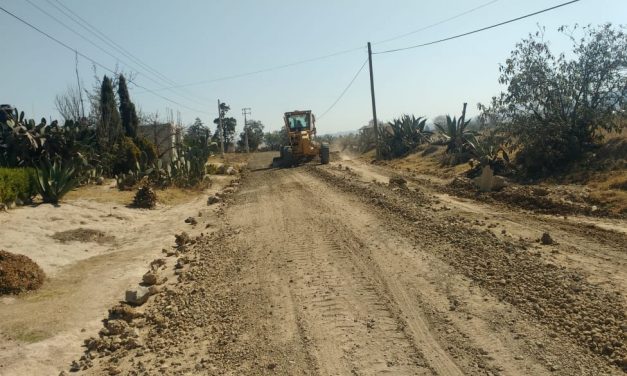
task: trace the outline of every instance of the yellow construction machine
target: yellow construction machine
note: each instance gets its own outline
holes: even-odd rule
[[[284,121],[289,141],[289,145],[284,145],[280,147],[280,157],[273,158],[273,167],[291,167],[299,164],[308,162],[319,156],[321,164],[328,164],[330,156],[329,144],[325,143],[320,143],[315,140],[316,131],[315,124],[315,117],[310,110],[305,111],[298,111],[286,112],[284,115]]]

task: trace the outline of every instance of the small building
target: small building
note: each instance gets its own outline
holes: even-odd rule
[[[168,163],[177,158],[176,149],[176,145],[181,142],[181,129],[170,123],[152,123],[154,124],[140,125],[138,131],[139,135],[154,143],[156,147],[158,156],[164,163]]]

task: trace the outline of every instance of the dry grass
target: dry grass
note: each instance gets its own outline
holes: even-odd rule
[[[466,171],[471,167],[466,163],[462,163],[455,166],[451,166],[443,165],[442,160],[445,154],[446,146],[424,145],[418,148],[416,152],[402,158],[385,161],[380,163],[395,169],[419,175],[426,175],[436,177],[442,179],[450,179]],[[371,156],[366,154],[365,159],[374,158],[374,151]]]
[[[79,228],[60,232],[57,232],[50,237],[61,242],[65,243],[73,241],[84,242],[95,242],[101,244],[115,241],[115,237],[107,234],[99,230],[90,229],[86,228]]]
[[[114,180],[112,179],[106,181],[104,185],[88,185],[80,187],[70,192],[64,197],[64,201],[70,201],[82,199],[103,203],[114,203],[122,205],[126,205],[131,203],[135,193],[134,191],[121,191],[114,187]]]
[[[130,205],[137,190],[121,191],[112,186],[113,180],[109,180],[103,185],[89,185],[78,188],[70,192],[64,197],[64,201],[71,201],[80,199],[93,201],[101,203],[113,203],[123,205]],[[193,188],[187,189],[172,187],[160,190],[155,190],[157,195],[157,202],[164,205],[176,205],[188,202],[192,200],[205,190],[202,188]]]
[[[612,212],[624,214],[627,213],[627,170],[621,170],[619,171],[612,171],[605,174],[598,174],[588,182],[587,186],[590,188],[592,197],[610,205]]]

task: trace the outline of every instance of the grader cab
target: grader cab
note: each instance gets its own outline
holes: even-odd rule
[[[281,146],[280,151],[280,157],[274,158],[273,163],[273,167],[289,167],[308,162],[319,156],[321,164],[328,164],[330,156],[329,144],[325,143],[320,143],[315,140],[316,131],[315,124],[315,117],[310,110],[305,111],[300,111],[286,112],[284,116],[284,120],[289,142],[289,144]]]

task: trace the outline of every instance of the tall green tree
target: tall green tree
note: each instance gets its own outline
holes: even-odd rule
[[[240,133],[240,137],[237,143],[240,149],[245,149],[245,142],[246,132],[248,135],[248,140],[249,150],[253,151],[257,150],[259,146],[263,141],[264,137],[264,131],[263,133],[264,125],[259,121],[253,120],[249,120],[247,125],[245,131]]]
[[[118,95],[120,102],[119,107],[119,111],[124,132],[127,137],[136,138],[139,124],[139,120],[134,103],[131,101],[127,85],[126,78],[121,74],[119,75],[118,90]]]
[[[100,99],[99,108],[100,110],[97,128],[97,133],[98,143],[102,151],[103,150],[110,150],[111,147],[117,143],[124,134],[121,120],[116,103],[112,80],[105,75],[102,81],[100,93]]]
[[[235,139],[235,130],[237,122],[235,118],[231,117],[226,117],[222,119],[223,136],[225,148],[233,143]],[[218,142],[220,141],[220,135],[219,118],[214,119],[214,124],[216,124],[216,129],[213,137],[213,141]]]

